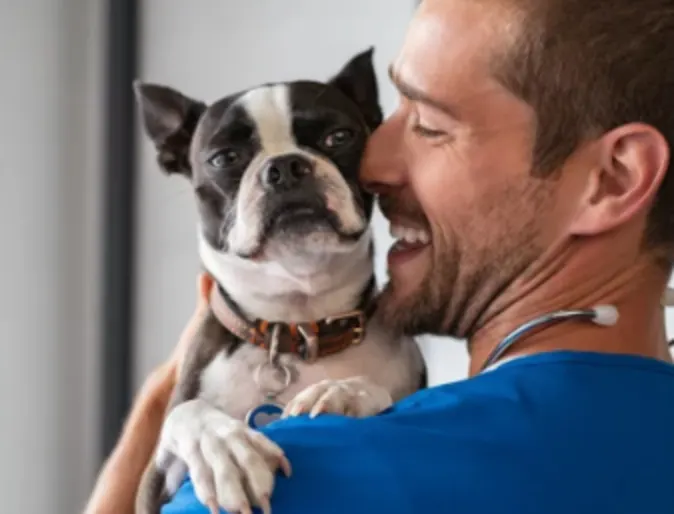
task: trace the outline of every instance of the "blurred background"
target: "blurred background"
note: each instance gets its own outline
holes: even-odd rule
[[[133,78],[168,84],[207,103],[235,90],[262,82],[301,78],[325,79],[337,71],[352,55],[374,44],[383,105],[388,114],[395,108],[396,94],[386,78],[386,68],[396,55],[416,0],[189,0],[0,0],[0,52],[2,59],[0,144],[2,249],[0,256],[0,329],[3,337],[0,358],[0,487],[3,513],[71,514],[82,510],[102,461],[114,443],[133,395],[148,372],[169,354],[193,308],[198,267],[194,206],[187,182],[165,177],[157,168],[150,143],[140,134],[131,87]],[[464,378],[468,360],[462,343],[424,338],[421,343],[429,365],[432,384]],[[391,242],[386,225],[376,213],[377,275],[385,281],[385,254]]]

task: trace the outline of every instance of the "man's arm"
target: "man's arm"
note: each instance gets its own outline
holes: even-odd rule
[[[182,364],[183,358],[192,341],[195,332],[208,312],[208,301],[213,281],[208,275],[202,274],[198,279],[198,300],[196,310],[190,321],[181,335],[180,340],[171,358],[149,376],[137,396],[118,443],[102,469],[84,512],[86,514],[132,514],[134,510],[135,498],[142,476],[153,454],[160,432],[166,409]]]
[[[106,462],[98,478],[96,485],[85,510],[85,514],[133,514],[136,493],[143,473],[155,448],[167,405],[169,400],[175,379],[175,367],[168,363],[153,372],[140,391],[123,429],[119,442]]]

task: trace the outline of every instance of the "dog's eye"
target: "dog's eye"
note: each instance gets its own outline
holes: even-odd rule
[[[353,132],[348,129],[339,129],[332,132],[325,137],[323,141],[323,146],[330,150],[335,149],[342,146],[346,144],[351,140],[353,136]]]
[[[213,156],[208,161],[210,165],[216,168],[225,168],[234,164],[238,161],[240,156],[236,151],[232,150],[225,150],[217,153]]]

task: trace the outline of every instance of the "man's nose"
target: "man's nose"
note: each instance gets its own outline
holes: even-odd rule
[[[360,179],[364,188],[374,194],[381,194],[404,184],[405,178],[405,162],[403,154],[402,139],[404,124],[402,119],[394,115],[382,123],[369,138],[360,169]]]

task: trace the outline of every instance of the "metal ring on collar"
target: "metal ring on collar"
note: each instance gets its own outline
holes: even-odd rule
[[[254,373],[254,380],[260,391],[269,396],[271,395],[276,396],[280,394],[289,387],[292,381],[292,374],[290,368],[284,364],[279,362],[273,363],[268,361],[264,361],[257,366]],[[280,388],[276,389],[265,388],[261,382],[261,373],[265,368],[269,368],[273,370],[279,370],[283,372],[283,381]]]

